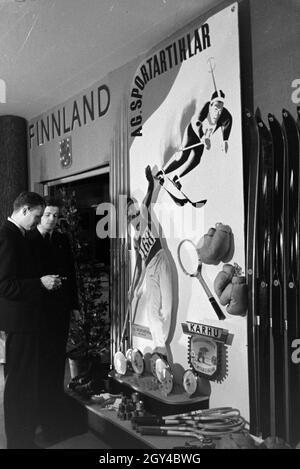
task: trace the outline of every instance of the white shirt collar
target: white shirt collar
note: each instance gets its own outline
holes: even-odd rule
[[[7,219],[16,226],[18,227],[18,228],[21,232],[24,237],[26,233],[26,230],[13,219],[14,218],[8,217]]]

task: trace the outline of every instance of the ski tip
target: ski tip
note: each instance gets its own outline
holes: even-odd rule
[[[259,107],[257,107],[255,113],[256,120],[257,119],[262,120],[262,118],[261,111]]]
[[[255,115],[255,119],[257,123],[257,124],[260,128],[264,126],[263,120],[262,120],[261,116],[257,115]]]
[[[282,114],[283,118],[287,118],[287,117],[291,116],[291,115],[288,110],[287,111],[284,107],[282,110]]]
[[[271,124],[275,126],[280,126],[280,124],[278,120],[277,119],[274,114],[269,113],[268,116],[268,120],[269,124]]]

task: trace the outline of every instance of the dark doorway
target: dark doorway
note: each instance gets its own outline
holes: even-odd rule
[[[79,216],[79,241],[82,245],[80,262],[101,263],[109,267],[110,259],[110,247],[109,238],[99,239],[96,234],[96,226],[100,218],[96,213],[96,209],[98,205],[105,202],[109,202],[109,173],[105,173],[100,175],[73,181],[68,183],[50,187],[50,195],[59,195],[59,189],[64,188],[68,194],[74,193]]]
[[[110,238],[100,239],[96,233],[96,227],[100,217],[96,212],[98,204],[110,202],[109,191],[109,171],[95,176],[78,178],[76,177],[52,182],[48,184],[48,191],[49,195],[63,199],[65,210],[61,220],[60,229],[70,235],[74,256],[76,260],[76,265],[80,306],[82,318],[82,329],[76,324],[70,327],[71,340],[75,345],[83,339],[89,353],[98,357],[102,363],[110,363],[110,319],[109,296],[110,261]]]

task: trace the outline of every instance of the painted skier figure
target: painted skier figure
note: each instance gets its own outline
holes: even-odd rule
[[[140,207],[136,201],[132,199],[128,199],[127,208],[128,221],[134,228],[135,232],[133,240],[136,257],[136,264],[129,294],[129,300],[133,299],[133,303],[138,301],[143,293],[146,297],[146,312],[150,330],[154,344],[155,351],[166,355],[166,343],[169,333],[171,323],[172,303],[172,284],[170,264],[164,249],[163,248],[155,224],[151,218],[151,204],[155,185],[155,181],[149,165],[145,171],[148,182],[148,189],[145,197]]]
[[[164,168],[155,175],[163,185],[165,175],[178,170],[172,180],[179,190],[182,186],[180,179],[191,171],[200,163],[204,148],[208,150],[211,148],[211,138],[214,132],[221,128],[222,134],[222,149],[226,154],[228,150],[228,140],[230,135],[232,124],[232,117],[229,111],[224,106],[225,95],[221,89],[213,93],[210,100],[204,105],[199,114],[192,117],[191,121],[185,130],[180,151],[175,153],[175,158],[168,162]]]

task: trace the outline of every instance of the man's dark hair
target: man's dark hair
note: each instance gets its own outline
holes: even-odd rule
[[[58,207],[60,210],[63,206],[63,203],[61,199],[49,196],[48,196],[44,198],[45,202],[45,206],[47,207],[51,206],[54,207]]]
[[[15,200],[13,204],[13,210],[16,211],[25,206],[29,206],[27,207],[32,208],[39,206],[45,207],[45,202],[42,196],[41,197],[38,193],[25,191],[21,193],[20,193],[18,197]]]
[[[224,102],[225,97],[225,93],[221,90],[217,90],[214,92],[213,93],[211,97],[211,101],[219,100],[219,99]]]

